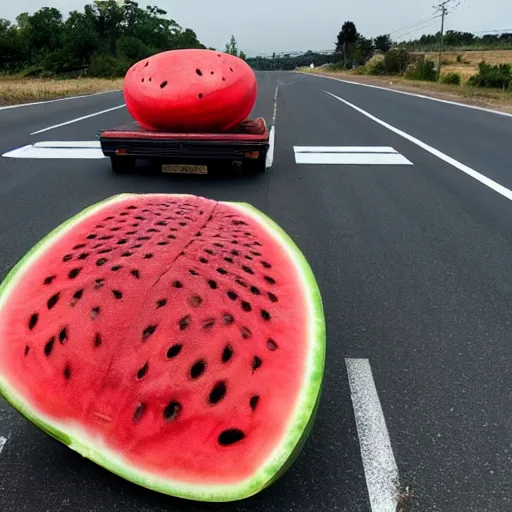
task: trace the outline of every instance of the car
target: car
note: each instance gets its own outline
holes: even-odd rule
[[[255,119],[248,119],[229,132],[217,133],[174,133],[150,131],[143,128],[135,121],[115,128],[100,130],[98,136],[103,154],[111,159],[112,169],[115,173],[126,173],[135,170],[138,158],[158,163],[163,172],[177,172],[181,169],[191,173],[206,173],[209,168],[232,168],[245,172],[254,172],[263,173],[266,169],[266,159],[269,148],[269,131],[265,118],[259,117]]]

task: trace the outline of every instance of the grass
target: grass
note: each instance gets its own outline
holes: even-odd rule
[[[83,95],[112,90],[121,90],[123,85],[123,79],[117,79],[113,80],[88,78],[59,80],[55,79],[41,79],[21,78],[14,76],[5,76],[0,76],[0,106],[34,102]]]

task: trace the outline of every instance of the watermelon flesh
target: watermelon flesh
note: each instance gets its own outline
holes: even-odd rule
[[[229,501],[246,498],[268,486],[292,462],[309,431],[320,394],[325,354],[325,327],[320,296],[313,274],[299,250],[281,229],[251,205],[215,202],[201,197],[163,194],[140,195],[121,194],[85,210],[47,236],[12,270],[0,288],[0,392],[28,419],[78,452],[115,473],[142,486],[179,497],[205,501]]]

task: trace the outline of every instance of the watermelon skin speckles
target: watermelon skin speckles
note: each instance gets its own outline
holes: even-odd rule
[[[7,276],[0,288],[0,391],[13,406],[46,432],[107,469],[142,486],[171,495],[202,501],[230,501],[244,499],[262,490],[283,474],[298,454],[312,426],[321,391],[325,353],[325,326],[320,294],[309,265],[291,239],[270,219],[248,204],[215,202],[201,197],[163,194],[136,195],[124,194],[91,207],[57,228],[28,253]]]

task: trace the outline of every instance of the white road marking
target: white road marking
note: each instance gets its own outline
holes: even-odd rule
[[[431,146],[401,130],[385,122],[366,111],[347,101],[327,91],[323,91],[331,96],[357,111],[365,116],[423,149],[468,175],[512,201],[512,191],[468,166],[460,162]]]
[[[124,104],[105,110],[91,114],[62,123],[45,128],[31,133],[30,135],[35,135],[55,129],[64,126],[71,124],[90,118],[97,116],[120,109],[125,107],[125,104]]]
[[[2,155],[3,157],[10,158],[41,159],[99,159],[106,158],[100,148],[92,147],[44,147],[33,145],[26,145],[26,146],[10,151]]]
[[[343,147],[338,146],[328,147],[320,146],[316,147],[312,146],[295,146],[294,149],[296,163],[309,165],[313,164],[322,165],[414,165],[410,161],[391,147],[355,147],[351,146]]]
[[[396,512],[399,495],[399,474],[381,405],[375,385],[370,364],[367,359],[345,359],[346,364],[360,447],[362,459],[372,512]]]
[[[2,451],[7,441],[8,440],[4,437],[0,436],[0,455]]]
[[[31,106],[58,102],[79,99],[88,98],[88,97],[119,92],[122,90],[112,90],[110,91],[105,91],[89,94],[75,96],[43,101],[12,105],[4,106],[0,107],[0,111],[4,110],[8,110],[18,108]]]
[[[34,147],[39,148],[101,148],[100,141],[95,140],[93,141],[44,141],[33,144]]]
[[[276,87],[274,99],[274,109],[273,113],[272,124],[269,135],[269,149],[267,153],[266,160],[266,168],[271,168],[273,164],[274,153],[275,149],[275,126],[277,114],[277,106],[279,87],[279,83]]]
[[[348,84],[371,88],[378,89],[399,94],[425,99],[451,105],[485,112],[507,117],[512,117],[512,113],[505,112],[472,105],[438,98],[420,94],[388,88],[387,87],[361,83],[323,75],[318,75],[310,73],[306,74],[319,78],[324,78],[333,80]]]

